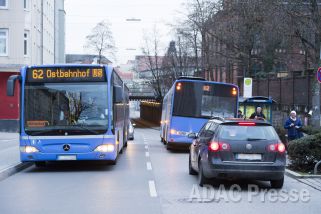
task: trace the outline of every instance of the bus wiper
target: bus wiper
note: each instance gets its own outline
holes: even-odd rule
[[[248,138],[245,140],[250,141],[264,140],[268,140],[267,139],[259,138]]]
[[[100,133],[94,130],[92,130],[87,127],[83,125],[79,125],[81,124],[74,126],[72,127],[78,127],[91,133],[96,135],[100,134]]]
[[[32,136],[36,136],[48,133],[49,133],[57,130],[52,129],[50,130],[34,131],[36,132],[31,131],[30,135]],[[26,130],[27,133],[29,130]]]

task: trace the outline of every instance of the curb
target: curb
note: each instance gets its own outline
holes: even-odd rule
[[[34,164],[32,163],[18,163],[20,164],[13,165],[7,168],[0,171],[0,181],[1,181],[21,171],[31,166],[32,165]]]
[[[316,178],[321,178],[321,175],[302,175],[298,173],[288,169],[285,169],[285,174],[290,177],[296,179],[301,179]]]

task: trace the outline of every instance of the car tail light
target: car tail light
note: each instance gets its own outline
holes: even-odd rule
[[[284,153],[286,149],[284,144],[281,142],[277,143],[279,144],[270,144],[268,147],[268,151],[273,152],[275,152]]]
[[[213,142],[215,141],[211,142],[210,141],[209,148],[210,150],[215,152],[219,151],[220,147],[220,146],[218,142]]]
[[[283,143],[279,143],[278,146],[278,152],[283,153],[284,153],[286,149],[285,150],[285,145]]]
[[[212,140],[209,144],[209,150],[214,152],[223,151],[229,151],[230,149],[230,145],[227,143],[220,143],[213,141]]]
[[[270,144],[268,147],[268,151],[273,152],[275,152],[277,149],[277,145],[279,144]]]
[[[257,124],[253,122],[239,122],[238,125],[243,126],[254,126]]]
[[[223,151],[229,151],[230,149],[230,145],[227,143],[219,143],[220,147],[220,150]]]

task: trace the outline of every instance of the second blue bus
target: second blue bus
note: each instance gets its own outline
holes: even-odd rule
[[[198,133],[207,120],[214,117],[232,118],[237,116],[238,102],[238,95],[239,91],[237,86],[233,84],[206,81],[200,78],[192,78],[182,77],[176,80],[171,88],[165,96],[163,100],[160,133],[161,141],[165,143],[168,149],[177,148],[188,148],[192,141],[188,136],[189,133]]]

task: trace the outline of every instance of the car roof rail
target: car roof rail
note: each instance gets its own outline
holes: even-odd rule
[[[210,118],[213,120],[219,120],[223,122],[226,120],[222,117],[218,116],[214,116]]]

